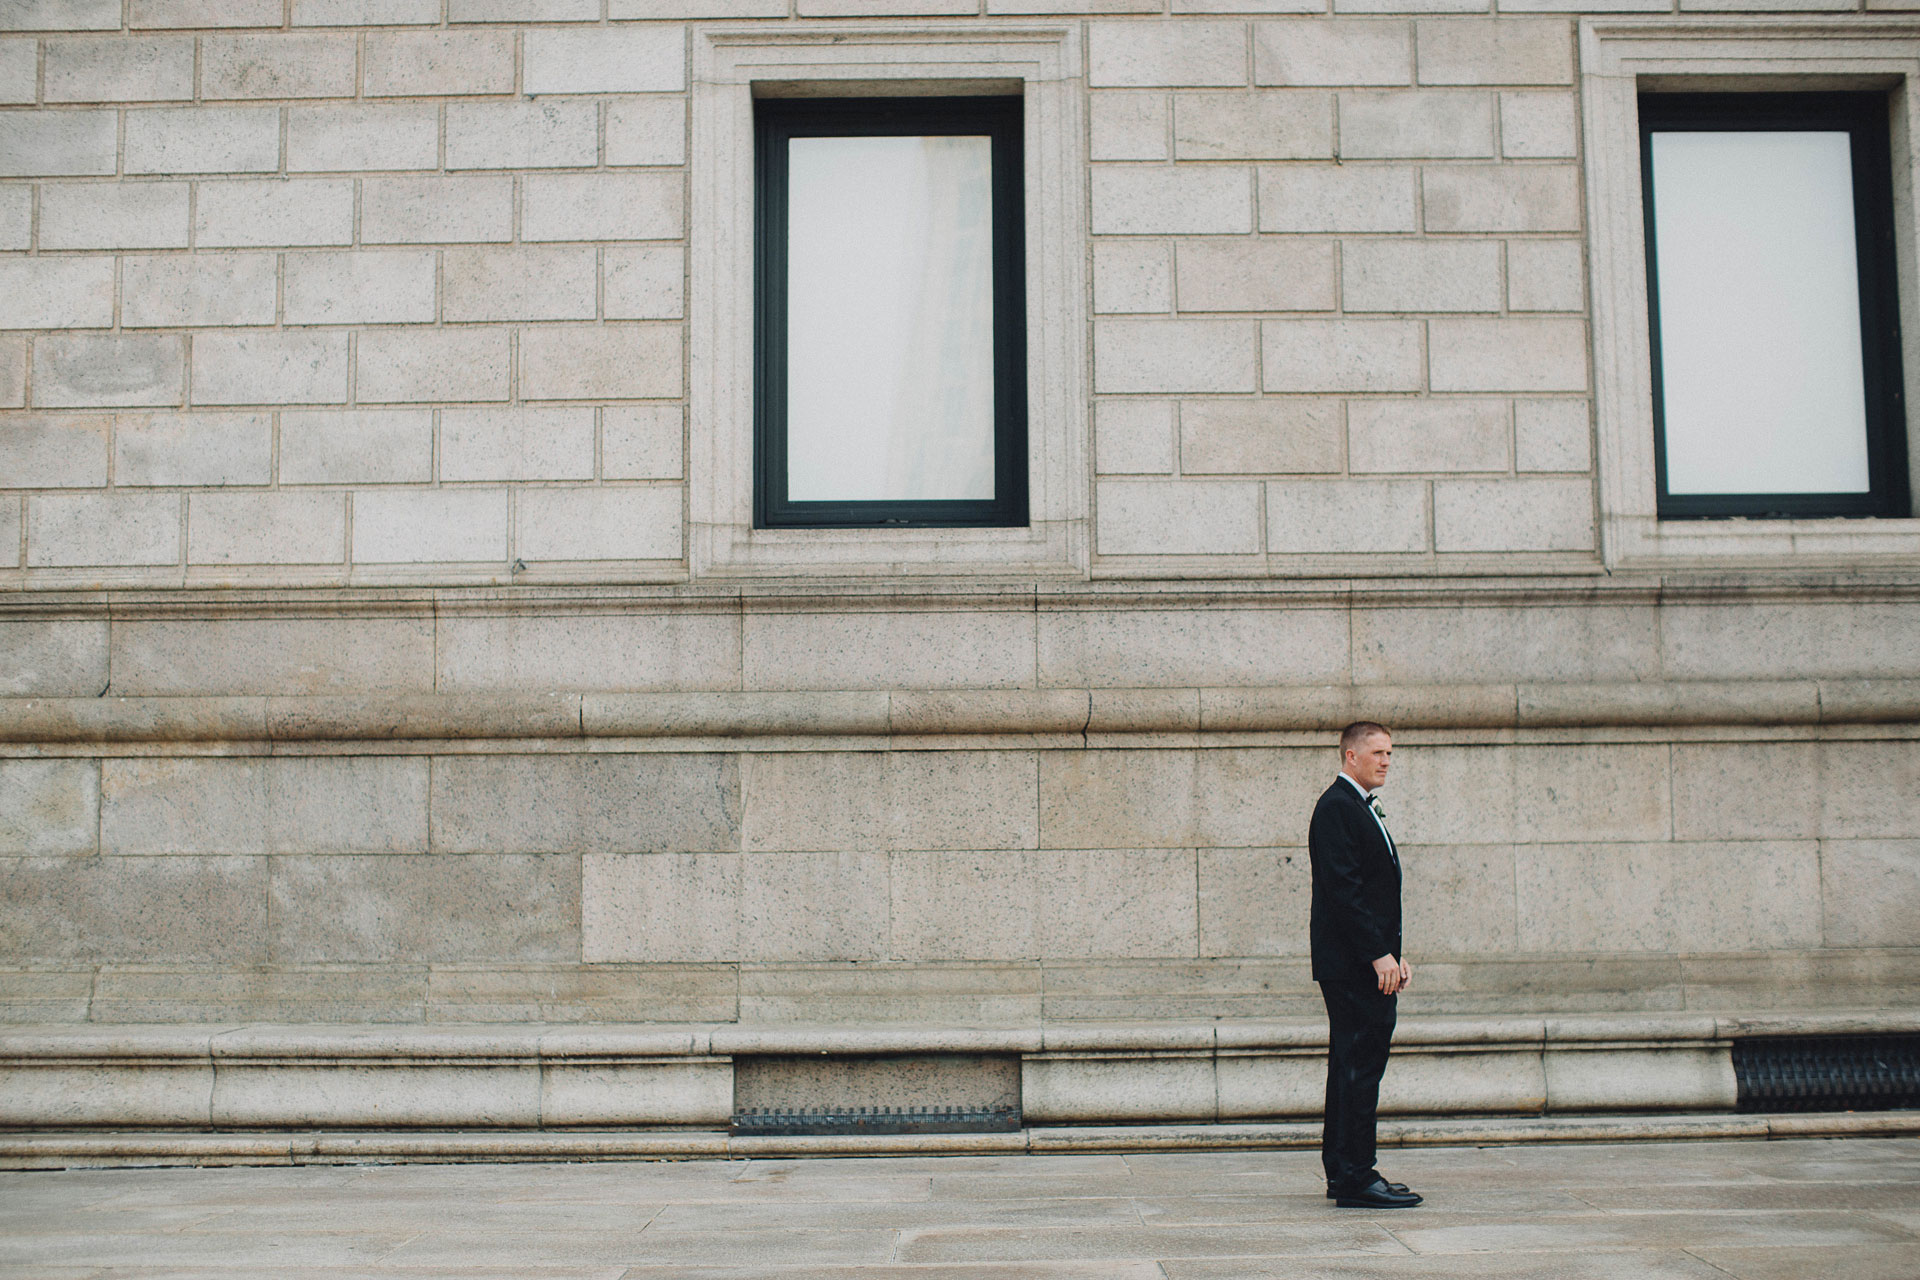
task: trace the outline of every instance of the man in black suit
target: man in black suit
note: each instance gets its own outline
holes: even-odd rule
[[[1377,1098],[1396,1019],[1396,996],[1412,978],[1401,948],[1400,863],[1374,791],[1385,781],[1392,753],[1391,734],[1380,724],[1363,721],[1348,725],[1341,735],[1341,772],[1316,805],[1310,824],[1309,847],[1312,874],[1311,937],[1312,975],[1321,988],[1329,1019],[1329,1050],[1322,1151],[1329,1196],[1341,1207],[1408,1208],[1423,1200],[1401,1184],[1388,1182],[1375,1170]]]

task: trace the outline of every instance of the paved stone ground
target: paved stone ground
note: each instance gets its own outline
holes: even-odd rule
[[[1402,1213],[1339,1210],[1323,1199],[1314,1152],[719,1161],[661,1163],[102,1170],[0,1173],[0,1276],[7,1280],[397,1280],[401,1277],[551,1280],[828,1280],[1223,1280],[1258,1277],[1412,1280],[1917,1280],[1920,1276],[1920,1140],[1857,1139],[1385,1151],[1383,1168],[1426,1193],[1427,1206]]]

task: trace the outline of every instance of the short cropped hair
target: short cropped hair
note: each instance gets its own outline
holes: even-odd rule
[[[1347,751],[1355,749],[1367,738],[1376,734],[1391,737],[1390,731],[1383,725],[1375,722],[1362,720],[1348,724],[1342,731],[1340,741],[1340,751],[1343,761]]]

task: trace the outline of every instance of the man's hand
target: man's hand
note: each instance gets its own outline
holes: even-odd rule
[[[1400,986],[1403,990],[1410,984],[1411,976],[1411,969],[1409,964],[1405,961],[1403,956],[1400,961]]]
[[[1403,987],[1410,976],[1410,969],[1392,955],[1388,954],[1373,961],[1372,966],[1376,974],[1378,988],[1383,994],[1394,995]]]

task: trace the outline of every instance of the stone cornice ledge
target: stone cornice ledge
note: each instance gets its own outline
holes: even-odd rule
[[[61,1063],[452,1061],[482,1063],[651,1058],[945,1053],[1092,1054],[1193,1053],[1317,1050],[1327,1045],[1324,1018],[1243,1021],[1078,1023],[1044,1022],[997,1025],[825,1024],[440,1025],[102,1024],[22,1025],[0,1030],[0,1065],[20,1067]],[[1910,1009],[1810,1012],[1411,1017],[1399,1021],[1394,1041],[1401,1046],[1513,1047],[1722,1044],[1739,1038],[1794,1035],[1912,1034],[1920,1031],[1920,1008]]]
[[[909,691],[467,694],[247,697],[0,698],[0,744],[283,743],[657,738],[892,737],[993,734],[1249,733],[1332,729],[1363,715],[1407,729],[1501,729],[1715,725],[1792,726],[1920,722],[1920,679],[1643,682],[1563,684]]]

